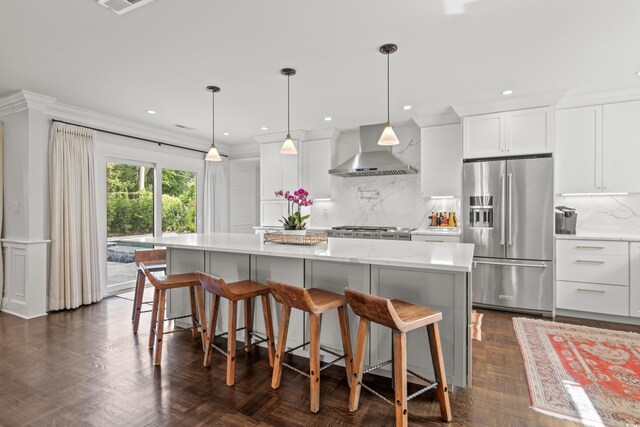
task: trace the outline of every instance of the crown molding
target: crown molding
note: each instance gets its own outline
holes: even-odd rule
[[[413,119],[416,124],[421,128],[426,127],[440,126],[445,125],[456,124],[460,123],[460,117],[455,113],[443,113],[445,114],[429,115],[418,117]]]
[[[26,109],[40,111],[46,116],[55,119],[66,121],[83,126],[87,126],[128,135],[170,143],[204,151],[207,151],[211,143],[209,139],[200,138],[144,124],[131,120],[61,103],[54,98],[24,90],[18,90],[0,99],[0,118]],[[221,154],[226,154],[229,150],[229,145],[215,141]]]
[[[39,94],[25,90],[17,90],[1,98],[0,99],[0,117],[4,117],[24,110],[31,109],[39,111],[44,111],[57,101],[55,98]]]
[[[307,132],[304,141],[309,141],[330,139],[336,141],[342,136],[342,132],[338,129],[334,128],[330,128],[328,129],[316,130]]]
[[[243,144],[233,145],[229,147],[230,149],[228,154],[230,160],[260,158],[260,144],[255,142],[253,143],[247,143]]]
[[[570,94],[566,96],[557,104],[556,108],[561,109],[604,104],[631,101],[640,99],[640,87],[628,87],[611,90],[584,93]]]
[[[454,105],[451,106],[457,115],[461,117],[490,113],[539,107],[550,106],[554,106],[563,98],[567,91],[566,89],[523,95],[515,95],[505,96],[491,100],[466,104]]]

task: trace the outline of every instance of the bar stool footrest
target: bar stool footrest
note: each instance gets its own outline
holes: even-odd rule
[[[262,336],[251,331],[249,333],[251,337],[257,337],[258,341],[253,342],[250,344],[236,349],[236,354],[241,351],[245,350],[245,349],[268,341],[268,338]],[[214,336],[211,342],[211,346],[216,350],[227,357],[228,350],[224,350],[213,343],[213,339],[221,337],[228,335],[228,332],[225,332]],[[246,327],[242,327],[237,329],[236,328],[236,333],[246,329]]]
[[[322,346],[320,346],[320,350],[337,357],[335,359],[329,362],[326,362],[326,364],[320,368],[320,372],[325,370],[339,361],[346,358],[346,354],[340,354],[332,350]],[[310,374],[304,372],[285,362],[282,362],[282,365],[310,379]],[[284,354],[287,354],[306,346],[310,344],[310,341],[309,341],[290,349],[285,351]]]
[[[407,397],[407,402],[422,394],[437,387],[438,383],[427,379],[424,377],[411,370],[407,369],[407,373],[408,373],[428,383],[428,385],[413,393]],[[373,394],[385,401],[393,406],[395,406],[391,401],[370,387],[366,385],[363,381],[360,381],[359,384],[368,391]],[[371,367],[363,371],[363,375],[370,372],[392,363],[392,360],[388,360],[377,365]]]

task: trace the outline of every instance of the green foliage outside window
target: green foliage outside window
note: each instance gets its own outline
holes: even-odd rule
[[[107,236],[117,236],[153,233],[153,169],[145,168],[141,177],[140,167],[129,165],[108,163],[107,168]],[[164,169],[162,180],[162,225],[163,231],[180,233],[195,232],[196,204],[196,173]]]

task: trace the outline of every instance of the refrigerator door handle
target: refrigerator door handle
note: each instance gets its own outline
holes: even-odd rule
[[[500,235],[500,245],[505,245],[505,226],[506,228],[505,219],[505,214],[506,216],[505,207],[505,199],[506,195],[505,186],[505,174],[501,174],[501,199],[500,208],[501,212]]]
[[[508,192],[508,223],[507,236],[508,240],[507,243],[509,246],[512,245],[512,202],[513,196],[512,198],[513,182],[513,174],[509,173],[507,182]]]

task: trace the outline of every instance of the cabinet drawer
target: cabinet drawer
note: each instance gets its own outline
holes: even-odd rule
[[[629,316],[629,308],[627,303],[629,296],[629,288],[627,287],[584,283],[556,281],[556,308],[606,314],[625,316]]]
[[[411,238],[412,241],[439,243],[445,242],[448,243],[460,243],[460,236],[449,236],[427,235],[412,235]]]
[[[559,253],[557,256],[557,280],[606,284],[628,286],[629,282],[629,260],[628,255],[599,255],[567,253]]]
[[[556,240],[556,252],[559,254],[564,253],[586,255],[622,255],[628,257],[629,242],[607,241],[585,240]]]

